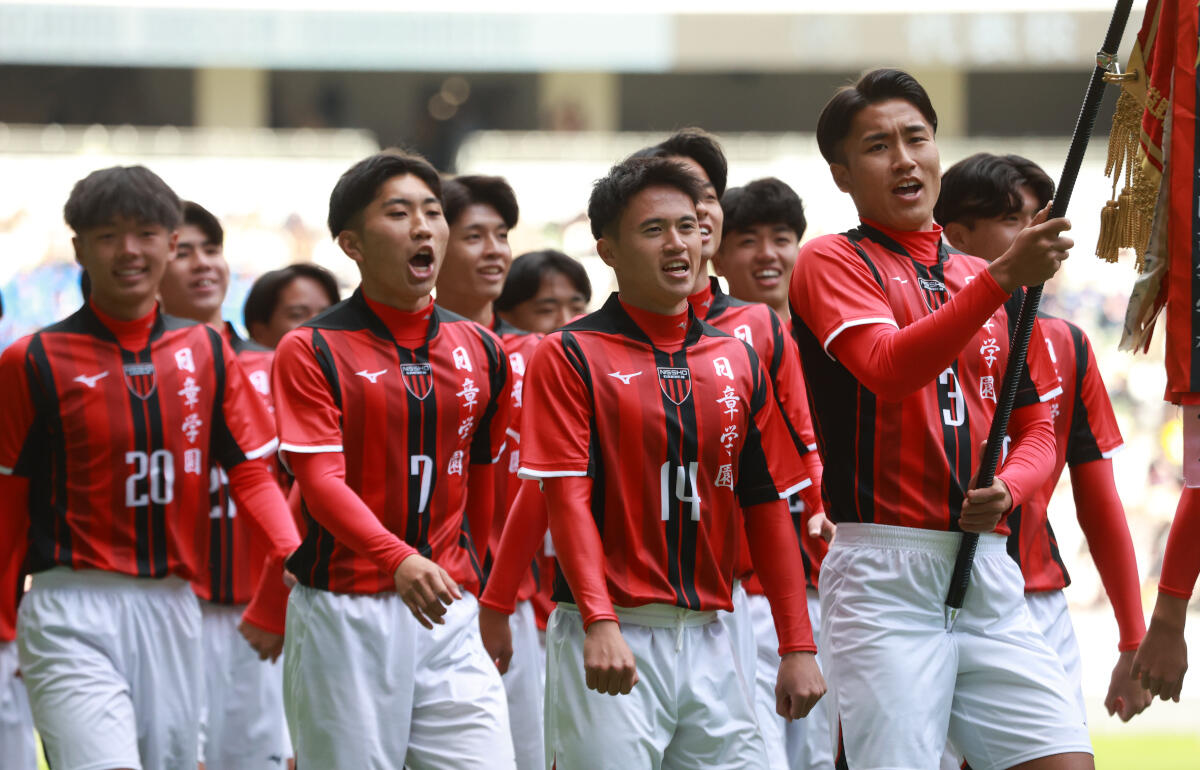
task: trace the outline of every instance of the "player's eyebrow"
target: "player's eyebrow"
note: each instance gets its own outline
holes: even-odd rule
[[[402,197],[394,197],[388,199],[383,202],[384,207],[395,205],[405,206],[411,208],[414,206],[413,201]],[[440,201],[436,197],[430,196],[421,201],[421,205],[440,205]]]

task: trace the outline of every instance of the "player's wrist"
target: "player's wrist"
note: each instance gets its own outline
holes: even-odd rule
[[[485,592],[478,600],[481,613],[487,612],[491,612],[506,616],[511,616],[515,611],[515,604],[511,605],[506,605],[495,600],[487,596]]]
[[[1151,626],[1158,626],[1168,630],[1182,632],[1185,625],[1188,600],[1184,598],[1165,593],[1160,589],[1157,600],[1151,618]]]
[[[1015,276],[1011,268],[1012,258],[1007,252],[989,264],[984,272],[991,276],[999,288],[1007,294],[1010,294],[1020,287],[1020,282]]]

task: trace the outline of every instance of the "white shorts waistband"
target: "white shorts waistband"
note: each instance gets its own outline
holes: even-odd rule
[[[126,590],[153,591],[168,593],[176,593],[182,590],[191,591],[189,583],[176,575],[169,575],[163,578],[139,577],[110,571],[90,569],[77,570],[64,566],[57,566],[32,575],[33,588],[68,588],[74,590],[87,590],[99,592],[122,591]]]
[[[669,628],[702,626],[717,621],[717,611],[697,611],[670,605],[654,603],[631,608],[621,607],[613,607],[620,622],[650,627]],[[579,613],[578,605],[566,602],[557,602],[557,608],[574,613]]]
[[[865,547],[929,553],[954,558],[962,540],[962,533],[946,531],[876,524],[856,523],[843,523],[838,525],[830,550],[851,547]],[[996,533],[982,533],[979,538],[976,555],[1007,554],[1007,537]]]

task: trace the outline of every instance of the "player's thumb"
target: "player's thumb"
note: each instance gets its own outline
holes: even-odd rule
[[[1053,200],[1050,200],[1041,210],[1036,213],[1030,223],[1029,227],[1035,227],[1044,223],[1048,220],[1051,207],[1053,204]]]

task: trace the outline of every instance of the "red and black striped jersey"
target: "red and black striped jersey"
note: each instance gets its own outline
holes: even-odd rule
[[[798,453],[803,457],[817,448],[797,348],[788,336],[783,323],[772,309],[763,303],[751,303],[732,297],[722,290],[714,276],[706,289],[689,297],[689,302],[698,316],[718,329],[734,336],[752,346],[767,370],[777,402],[794,439]],[[824,544],[815,542],[806,535],[802,517],[804,501],[798,492],[787,501],[795,517],[806,578],[815,587]],[[739,533],[740,547],[734,575],[747,582],[747,589],[761,594],[761,588],[753,577],[749,548],[743,533]]]
[[[272,453],[277,445],[269,413],[219,333],[206,326],[156,313],[146,347],[136,351],[126,350],[87,304],[65,320],[18,341],[0,357],[0,396],[7,405],[0,421],[0,471],[31,478],[28,504],[31,518],[29,572],[37,572],[60,564],[77,569],[98,569],[145,577],[175,575],[191,581],[200,573],[209,524],[209,467],[214,461],[228,468]]]
[[[209,531],[200,563],[203,571],[192,580],[193,591],[203,600],[224,604],[244,604],[250,601],[260,576],[263,563],[270,550],[270,545],[259,527],[238,514],[237,507],[230,493],[228,475],[220,465],[214,463],[209,470]],[[226,323],[223,336],[234,352],[247,378],[270,412],[274,411],[270,389],[271,366],[275,351],[239,336],[230,324]]]
[[[987,268],[986,261],[952,250],[933,232],[887,234],[865,223],[847,233],[818,237],[801,248],[790,290],[794,335],[799,347],[816,433],[824,466],[822,489],[825,510],[833,522],[861,522],[941,530],[958,530],[957,520],[995,410],[1023,292],[1019,290],[993,313],[939,376],[900,400],[886,400],[869,389],[828,352],[834,339],[850,327],[885,323],[901,329],[935,312]],[[1060,391],[1044,346],[1032,345],[1016,397],[1015,408],[1051,399]],[[1003,520],[996,532],[1009,533]]]
[[[1047,515],[1049,503],[1064,467],[1079,465],[1110,457],[1124,443],[1088,337],[1078,326],[1062,319],[1042,315],[1038,320],[1048,352],[1056,369],[1063,392],[1049,401],[1056,438],[1056,462],[1051,478],[1027,501],[1008,516],[1010,531],[1007,549],[1021,567],[1028,592],[1062,589],[1070,584],[1070,577],[1059,550],[1057,540]]]
[[[593,481],[591,508],[603,545],[607,586],[617,607],[660,603],[700,610],[728,609],[742,508],[786,497],[810,483],[754,348],[689,314],[686,336],[677,352],[658,349],[613,294],[601,309],[550,335],[538,346],[525,378],[521,477],[590,476]],[[555,600],[574,601],[560,570]]]
[[[520,481],[518,477],[520,450],[520,418],[523,402],[523,387],[525,370],[534,350],[544,335],[525,332],[502,320],[497,315],[493,330],[500,338],[508,358],[509,369],[512,382],[509,426],[506,430],[508,438],[500,457],[495,466],[496,478],[495,488],[497,504],[494,512],[489,540],[489,553],[485,562],[485,575],[490,569],[490,562],[498,547],[506,520],[506,515],[516,496]],[[518,602],[528,600],[538,591],[540,574],[545,565],[538,558],[530,565],[530,569],[523,579],[517,595]]]
[[[504,445],[511,391],[506,357],[500,341],[489,330],[436,305],[431,312],[425,342],[418,348],[402,347],[359,291],[285,336],[276,350],[273,377],[281,450],[291,453],[338,452],[345,454],[346,482],[389,531],[443,567],[458,583],[477,588],[482,573],[464,514],[470,466],[493,464]],[[304,506],[306,531],[301,548],[288,560],[288,567],[304,585],[344,593],[375,593],[394,590],[394,578],[335,538]]]

